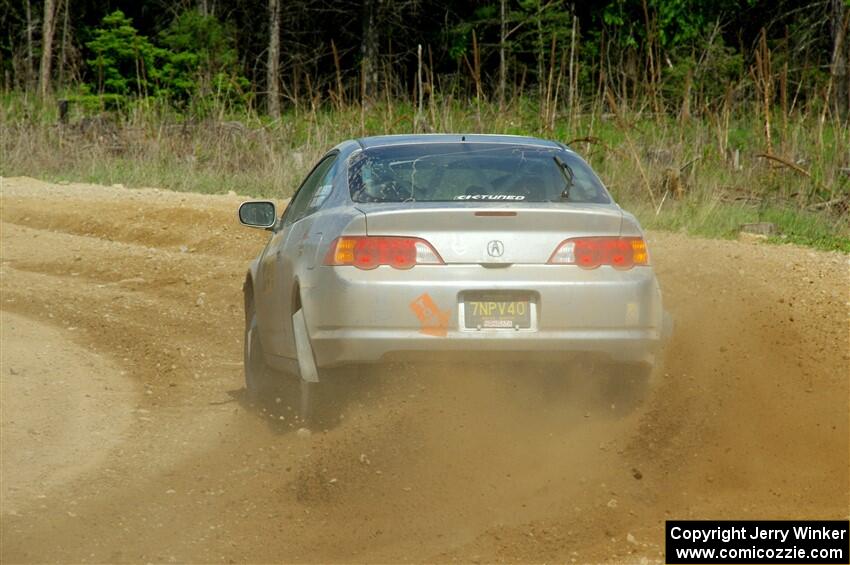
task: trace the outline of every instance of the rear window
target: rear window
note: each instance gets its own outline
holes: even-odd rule
[[[470,143],[428,143],[370,148],[352,156],[349,181],[352,199],[356,202],[459,201],[490,202],[558,202],[609,203],[610,199],[598,178],[584,161],[574,154],[559,149],[500,144]],[[566,193],[567,179],[571,172],[574,180]]]

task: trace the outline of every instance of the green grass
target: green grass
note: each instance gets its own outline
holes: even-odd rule
[[[768,242],[777,244],[790,243],[807,246],[823,250],[850,253],[850,237],[847,232],[846,220],[784,207],[771,207],[763,209],[756,209],[739,205],[722,203],[710,208],[683,202],[664,207],[657,216],[651,207],[623,204],[628,209],[637,215],[643,227],[649,229],[683,232],[688,234],[712,238],[733,239],[738,236],[740,226],[745,223],[768,222],[775,224],[778,234],[768,238]]]

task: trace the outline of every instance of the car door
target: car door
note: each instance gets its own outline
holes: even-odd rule
[[[323,158],[314,168],[296,192],[282,216],[279,229],[274,233],[258,267],[259,288],[255,290],[257,297],[257,322],[263,338],[263,349],[270,354],[295,359],[295,348],[291,322],[293,293],[297,269],[305,267],[305,248],[311,247],[310,222],[302,221],[317,209],[317,199],[325,197],[336,171],[337,153],[332,153]]]

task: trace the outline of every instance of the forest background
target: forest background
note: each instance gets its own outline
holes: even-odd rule
[[[637,213],[645,226],[719,237],[736,237],[742,225],[760,222],[770,239],[850,252],[850,0],[609,0],[595,3],[554,0],[499,0],[464,2],[425,0],[135,0],[0,0],[0,174],[207,192],[227,192],[281,198],[289,196],[318,157],[342,139],[383,133],[476,132],[536,135],[567,143],[591,162],[619,202]]]

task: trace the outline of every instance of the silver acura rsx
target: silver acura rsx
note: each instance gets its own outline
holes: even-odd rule
[[[239,207],[241,224],[271,231],[271,238],[249,268],[244,285],[246,331],[244,353],[246,387],[251,394],[265,389],[281,371],[301,378],[302,408],[309,403],[310,392],[331,368],[393,360],[424,360],[528,358],[560,365],[585,358],[649,378],[666,331],[660,292],[641,227],[635,217],[617,205],[586,161],[563,144],[529,137],[439,134],[370,137],[342,142],[319,160],[278,218],[273,201],[247,201]]]

